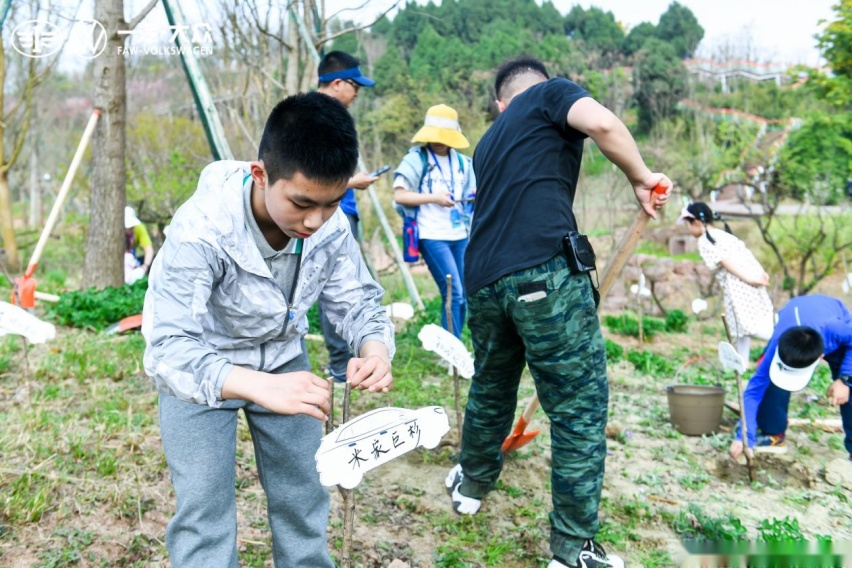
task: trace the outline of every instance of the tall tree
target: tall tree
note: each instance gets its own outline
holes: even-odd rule
[[[827,23],[822,32],[817,34],[818,46],[833,72],[833,76],[820,76],[816,77],[822,96],[826,101],[834,106],[850,110],[852,106],[852,0],[840,0],[833,8],[837,18]]]
[[[675,1],[668,8],[661,16],[656,29],[658,38],[672,44],[679,58],[683,59],[692,57],[697,47],[704,35],[704,30],[691,10],[687,7]]]
[[[566,34],[574,39],[582,40],[587,48],[597,52],[603,56],[602,62],[605,67],[611,65],[615,56],[620,52],[624,37],[624,32],[616,21],[612,12],[605,12],[599,8],[593,6],[586,10],[576,4],[565,18],[564,22]]]
[[[630,29],[622,45],[622,51],[625,55],[630,56],[634,54],[641,49],[646,41],[651,38],[656,36],[656,26],[649,22],[643,22]]]
[[[122,260],[124,249],[124,216],[126,177],[126,93],[125,60],[122,50],[126,36],[123,32],[133,30],[159,1],[153,0],[130,22],[125,21],[123,0],[95,0],[94,19],[103,26],[104,34],[96,37],[95,42],[106,41],[104,52],[94,59],[93,72],[95,83],[94,104],[102,113],[93,140],[93,164],[91,206],[82,281],[84,287],[120,286],[125,282]]]
[[[634,71],[635,95],[638,106],[639,128],[644,131],[650,130],[656,122],[673,114],[677,103],[686,92],[687,70],[677,55],[673,46],[669,43],[653,38],[647,41],[644,46],[637,54],[637,63]]]

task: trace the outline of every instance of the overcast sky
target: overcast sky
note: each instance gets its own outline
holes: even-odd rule
[[[831,6],[838,0],[680,0],[680,3],[690,8],[706,32],[699,50],[700,55],[709,56],[722,44],[740,45],[749,41],[760,61],[768,61],[817,65],[820,59],[813,37],[820,29],[819,19],[832,19]],[[575,3],[587,8],[593,5],[612,12],[617,20],[629,28],[646,20],[655,24],[672,0],[554,0],[554,4],[561,13],[566,14]],[[343,13],[344,17],[363,21],[381,10],[394,4],[394,0],[371,0],[368,6],[357,12],[349,11]],[[364,0],[326,0],[328,12],[363,5]]]
[[[831,7],[837,0],[680,0],[681,4],[689,6],[706,32],[696,55],[700,57],[711,57],[727,44],[738,57],[748,52],[758,61],[816,66],[821,64],[814,36],[822,27],[819,20],[830,20],[833,16]],[[617,20],[628,29],[644,21],[656,24],[660,16],[670,4],[672,0],[552,0],[558,10],[565,15],[575,3],[587,8],[593,5],[612,12]],[[342,18],[362,23],[369,22],[379,13],[395,4],[397,0],[325,0],[327,15],[337,13]],[[202,22],[204,17],[199,7],[206,0],[179,0],[189,23]],[[142,27],[168,30],[164,10],[159,3],[143,23]],[[125,14],[134,16],[149,0],[125,0]],[[78,18],[92,18],[91,0],[84,0]],[[63,66],[79,67],[83,64],[71,56],[63,56]],[[406,0],[400,0],[399,5],[404,5]],[[426,0],[415,0],[422,5]]]

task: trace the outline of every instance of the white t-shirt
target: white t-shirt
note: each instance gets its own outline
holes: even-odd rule
[[[421,183],[421,188],[411,187],[404,177],[397,175],[394,180],[394,187],[416,192],[440,194],[451,192],[457,203],[454,207],[446,207],[433,203],[422,204],[419,208],[417,219],[420,239],[452,241],[460,240],[467,237],[467,230],[463,221],[463,213],[462,202],[465,177],[469,172],[460,170],[458,159],[454,151],[449,151],[445,157],[427,152],[427,161],[429,169]],[[453,218],[458,219],[454,225]]]

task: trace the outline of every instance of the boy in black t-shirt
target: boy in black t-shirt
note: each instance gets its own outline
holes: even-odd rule
[[[651,217],[668,200],[672,184],[664,174],[650,172],[640,156],[634,140],[622,122],[572,81],[551,78],[538,60],[524,58],[508,62],[498,71],[495,87],[500,115],[480,141],[473,158],[478,181],[477,207],[465,260],[465,278],[476,367],[467,402],[460,462],[445,479],[457,513],[476,514],[483,496],[495,485],[502,466],[501,444],[511,430],[519,381],[525,364],[529,365],[541,403],[551,422],[553,504],[550,547],[554,557],[548,568],[564,568],[569,566],[624,567],[624,562],[614,554],[609,556],[594,542],[604,469],[608,392],[604,346],[588,273],[571,273],[562,250],[562,237],[578,228],[572,209],[585,137],[591,137],[606,157],[626,174],[640,204]],[[667,191],[652,205],[651,190],[660,183]]]

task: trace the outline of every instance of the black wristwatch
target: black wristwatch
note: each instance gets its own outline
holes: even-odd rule
[[[838,377],[838,379],[844,382],[848,387],[852,388],[852,378],[848,375],[842,375]]]

